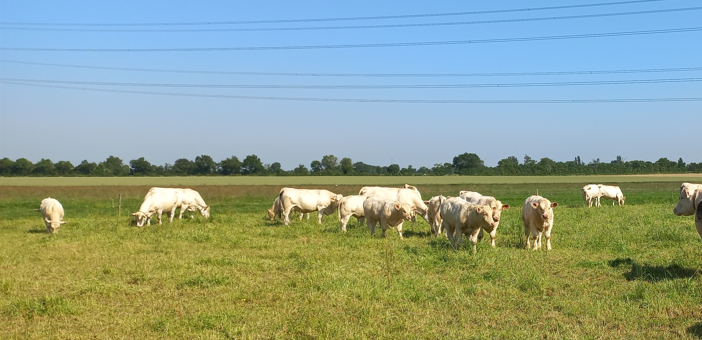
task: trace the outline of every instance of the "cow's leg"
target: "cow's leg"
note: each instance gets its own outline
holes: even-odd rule
[[[695,220],[695,225],[699,235],[702,237],[702,217],[699,215],[702,215],[702,214],[699,209],[698,207],[697,216]],[[702,206],[702,203],[701,204]]]
[[[287,207],[284,207],[282,214],[283,214],[284,225],[286,225],[286,226],[290,224],[290,220],[289,216],[293,207],[291,206]]]
[[[536,232],[535,241],[535,245],[534,250],[536,250],[540,249],[542,245],[541,240],[542,242],[542,232],[537,230]]]
[[[367,219],[367,224],[370,231],[371,235],[374,235],[375,229],[375,224],[376,222],[372,219]]]
[[[172,223],[175,215],[176,207],[177,206],[173,206],[169,213],[169,223]],[[182,210],[181,211],[182,213]]]
[[[490,233],[491,241],[491,245],[494,249],[496,247],[495,243],[496,237],[496,233],[497,227],[495,227]]]
[[[364,225],[365,221],[365,217],[361,216],[362,217],[357,217],[357,220],[360,228],[361,227]]]
[[[454,231],[454,236],[456,244],[455,247],[457,250],[460,249],[462,242],[463,233],[464,233],[461,227],[457,227]]]
[[[529,249],[530,247],[530,243],[531,233],[530,228],[529,228],[525,226],[524,232],[526,237],[526,240],[525,249]]]
[[[341,225],[343,232],[347,232],[347,231],[346,227],[349,220],[351,216],[352,215],[345,215],[340,218]]]
[[[300,211],[300,215],[299,219],[302,223],[303,219],[303,218],[305,214],[301,212]]]
[[[188,206],[187,204],[182,204],[180,208],[179,220],[180,219],[182,219],[183,213],[187,210]]]
[[[458,249],[455,247],[454,230],[449,224],[444,221],[442,223],[442,227],[446,232],[447,237],[449,240],[451,244],[454,249]]]
[[[386,236],[386,231],[388,226],[387,221],[385,216],[381,216],[380,223],[381,228],[382,232],[382,237],[385,238]]]
[[[157,217],[159,225],[162,225],[162,216],[163,210],[161,209],[160,208],[157,212]]]
[[[402,232],[403,222],[402,223],[401,221],[397,227],[398,232],[400,239],[404,239],[403,238]]]
[[[473,247],[473,252],[474,254],[477,253],[477,249],[478,235],[481,231],[482,233],[482,228],[478,228],[480,229],[475,230],[469,235],[469,239],[472,243]]]
[[[547,250],[551,251],[551,245],[550,241],[551,237],[551,227],[549,227],[545,230],[544,231],[544,235],[546,239],[547,246]]]

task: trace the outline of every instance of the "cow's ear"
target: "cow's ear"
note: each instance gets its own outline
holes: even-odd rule
[[[531,204],[532,208],[536,209],[537,207],[538,209],[538,204],[534,202],[534,203]]]
[[[503,211],[504,210],[508,210],[510,207],[510,206],[505,204],[505,205],[502,206]]]
[[[41,210],[39,209],[33,209],[37,212],[41,212]]]
[[[411,206],[411,210],[416,210],[416,207],[415,206]]]
[[[133,213],[130,215],[135,216],[137,215],[137,213]]]
[[[60,224],[63,225],[67,223],[66,221],[61,221]]]
[[[475,210],[479,213],[483,213],[481,212],[483,211],[481,207],[479,207]]]
[[[430,203],[430,201],[424,201],[422,202],[426,205]]]
[[[397,203],[396,202],[395,207],[398,211],[400,209],[400,205],[401,204]]]
[[[554,208],[558,206],[559,204],[556,202],[552,202],[551,207]]]

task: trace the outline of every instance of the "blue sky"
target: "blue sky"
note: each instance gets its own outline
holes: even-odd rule
[[[699,134],[702,102],[506,103],[436,103],[444,100],[485,101],[702,98],[702,84],[696,81],[642,84],[431,89],[392,88],[331,89],[324,86],[499,84],[612,81],[701,78],[702,71],[550,75],[418,77],[318,77],[130,71],[26,64],[35,63],[160,70],[184,70],[224,72],[384,74],[464,74],[558,72],[661,69],[702,67],[702,31],[576,39],[397,47],[277,50],[112,52],[93,51],[101,49],[166,49],[340,45],[433,42],[558,36],[702,27],[700,1],[668,0],[562,9],[388,19],[222,25],[103,26],[111,24],[227,22],[386,16],[520,9],[615,2],[610,0],[550,1],[413,1],[391,2],[365,1],[341,2],[317,1],[0,1],[0,60],[0,74],[3,79],[102,82],[114,85],[52,85],[124,91],[265,97],[355,99],[374,99],[382,102],[337,102],[223,98],[104,92],[0,83],[0,157],[18,158],[100,162],[112,154],[127,161],[142,157],[157,165],[205,154],[218,161],[230,156],[258,155],[264,163],[280,162],[287,170],[329,154],[371,164],[430,167],[465,152],[477,153],[490,167],[508,156],[571,160],[576,157],[609,161],[620,155],[626,160],[683,159],[687,162],[702,162],[702,147],[692,139]],[[263,31],[191,31],[204,29],[281,28],[471,22],[492,20],[492,23],[408,27]],[[117,86],[113,83],[231,85],[318,85],[311,89],[277,88],[189,88]],[[533,21],[495,22],[513,19],[579,16],[665,10],[686,9],[681,11]],[[92,49],[88,51],[28,51],[15,48]],[[90,26],[24,25],[28,23],[103,24]],[[389,103],[381,100],[427,100],[435,103]],[[147,32],[143,30],[192,30],[184,32]],[[138,32],[103,32],[98,30],[142,30]],[[16,28],[46,28],[54,30],[25,30]],[[56,28],[89,31],[60,31]]]

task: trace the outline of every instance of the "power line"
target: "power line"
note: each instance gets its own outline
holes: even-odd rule
[[[312,22],[347,21],[396,19],[456,16],[488,14],[522,12],[529,12],[545,10],[551,10],[608,6],[657,2],[665,1],[667,0],[636,0],[634,1],[626,1],[586,4],[542,7],[477,11],[422,14],[352,17],[320,18],[292,19],[268,20],[230,21],[185,22],[145,23],[43,23],[21,22],[0,22],[0,25],[54,26],[175,26],[198,25],[228,25],[251,24],[271,24],[275,23]]]
[[[155,87],[180,88],[202,88],[225,89],[304,89],[327,90],[354,90],[377,89],[450,89],[473,88],[503,88],[526,87],[548,87],[573,86],[618,85],[652,84],[669,83],[677,83],[700,82],[702,78],[680,78],[658,79],[618,80],[592,81],[548,82],[508,83],[440,84],[387,85],[281,85],[217,84],[193,84],[171,83],[143,83],[109,82],[76,81],[62,80],[25,79],[15,78],[0,78],[3,81],[28,83],[49,84],[85,85],[98,86]]]
[[[167,96],[213,98],[232,99],[265,100],[282,101],[317,102],[335,102],[358,103],[382,103],[405,104],[576,104],[599,103],[641,103],[664,102],[698,102],[702,101],[702,97],[662,98],[628,98],[606,99],[562,99],[528,100],[519,99],[513,100],[432,100],[406,99],[372,99],[350,98],[315,98],[293,97],[259,96],[249,96],[227,95],[180,93],[171,93],[143,91],[101,89],[85,88],[65,86],[30,84],[0,80],[1,83],[39,87],[79,90],[87,91],[121,93],[130,94],[142,94]]]
[[[680,72],[701,71],[702,67],[661,68],[653,69],[606,70],[565,71],[545,72],[504,72],[482,73],[320,73],[298,72],[256,72],[222,71],[182,70],[160,69],[132,68],[110,67],[67,64],[44,63],[8,60],[0,60],[0,63],[10,63],[32,65],[62,67],[120,71],[197,74],[228,75],[263,76],[313,77],[389,77],[493,77],[516,76],[548,76],[581,75],[616,74],[647,73]]]
[[[335,26],[299,27],[259,28],[223,28],[201,29],[97,29],[46,28],[26,27],[12,27],[8,26],[0,27],[3,30],[51,31],[86,32],[105,32],[136,33],[151,32],[155,33],[204,32],[240,32],[263,31],[286,31],[321,30],[365,29],[394,28],[426,27],[449,26],[481,24],[511,23],[520,22],[531,22],[557,20],[563,20],[621,16],[677,12],[698,10],[702,9],[702,7],[689,7],[687,8],[663,9],[656,10],[610,13],[581,15],[559,16],[554,16],[534,18],[503,19],[497,20],[468,21],[456,22],[432,23],[397,24],[375,25]]]
[[[334,49],[367,48],[400,47],[433,46],[460,45],[471,44],[499,43],[558,40],[612,37],[693,32],[702,31],[702,27],[690,27],[684,28],[653,30],[586,34],[532,37],[485,39],[446,41],[414,42],[351,44],[323,45],[274,46],[244,47],[215,47],[193,48],[72,48],[31,48],[9,47],[0,47],[0,50],[11,51],[59,52],[210,52],[233,51],[256,51],[289,50]]]

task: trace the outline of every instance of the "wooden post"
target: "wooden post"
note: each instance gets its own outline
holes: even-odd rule
[[[121,216],[121,194],[120,192],[119,197],[118,213],[118,216]]]

